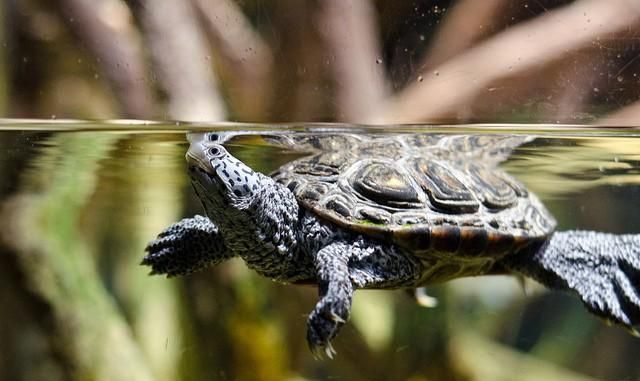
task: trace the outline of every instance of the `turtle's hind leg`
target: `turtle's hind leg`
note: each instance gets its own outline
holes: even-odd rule
[[[317,275],[318,290],[320,299],[311,313],[307,322],[307,341],[312,352],[317,356],[321,355],[323,350],[330,359],[335,352],[330,342],[337,334],[340,328],[349,318],[354,287],[349,276],[348,262],[353,248],[345,242],[335,242],[319,250],[314,259]]]
[[[586,231],[567,231],[555,233],[547,244],[534,253],[526,252],[506,258],[503,266],[516,272],[533,278],[550,288],[570,291],[577,295],[591,312],[607,320],[624,326],[636,333],[640,325],[640,235],[618,235]]]

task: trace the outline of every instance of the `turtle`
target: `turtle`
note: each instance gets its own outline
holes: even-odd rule
[[[354,291],[358,289],[415,289],[461,277],[507,274],[531,278],[551,289],[566,291],[578,297],[591,313],[624,327],[637,334],[640,323],[640,234],[619,235],[585,230],[556,231],[556,221],[534,193],[498,167],[516,147],[534,138],[520,135],[409,134],[301,133],[274,135],[269,140],[276,145],[308,153],[278,168],[271,176],[257,172],[230,154],[219,135],[211,133],[192,138],[186,157],[192,185],[204,208],[205,216],[197,215],[172,224],[147,245],[143,264],[151,267],[151,274],[182,275],[240,256],[251,270],[279,282],[317,285],[319,300],[308,317],[306,339],[313,353],[333,356],[332,340],[349,318]]]

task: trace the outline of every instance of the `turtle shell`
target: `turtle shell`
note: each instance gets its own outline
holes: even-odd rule
[[[489,135],[439,135],[435,134],[379,135],[321,134],[317,135],[303,135],[289,138],[285,145],[315,153],[284,165],[273,175],[274,179],[288,187],[296,196],[300,204],[324,219],[344,228],[392,242],[418,255],[438,253],[456,253],[462,256],[499,256],[516,250],[534,242],[544,242],[555,228],[555,221],[535,195],[531,193],[520,183],[499,168],[498,164],[509,156],[513,148],[531,139],[523,136]]]

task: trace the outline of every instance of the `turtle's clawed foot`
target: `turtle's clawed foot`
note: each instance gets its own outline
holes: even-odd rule
[[[145,249],[147,253],[140,264],[151,267],[150,275],[163,274],[168,276],[183,275],[197,270],[218,259],[223,259],[227,253],[220,239],[217,235],[217,227],[205,217],[197,216],[193,218],[184,219],[170,226],[160,233],[157,238],[149,243]]]
[[[330,359],[333,359],[333,356],[337,353],[330,342],[327,342],[327,344],[323,346],[312,346],[310,343],[309,346],[313,356],[316,360],[320,360],[325,356]]]
[[[181,246],[179,239],[174,239],[172,235],[163,233],[167,232],[165,231],[154,240],[150,242],[145,249],[146,253],[140,264],[151,268],[150,275],[165,274],[169,276],[177,275],[180,265],[177,263],[180,259]]]
[[[332,346],[330,340],[336,336],[341,326],[345,324],[349,317],[350,303],[348,300],[343,301],[339,300],[332,300],[328,298],[324,298],[319,301],[314,310],[310,315],[307,324],[307,342],[315,358],[321,358],[323,354],[332,359],[336,352]]]

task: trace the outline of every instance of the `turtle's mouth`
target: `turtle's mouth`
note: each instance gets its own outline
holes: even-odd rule
[[[225,193],[227,197],[233,200],[245,200],[251,197],[256,189],[258,189],[260,177],[250,168],[227,152],[223,146],[217,143],[203,142],[192,142],[186,155],[186,158],[189,165],[191,175],[194,180],[199,181],[205,186],[217,188],[217,191]]]
[[[216,216],[224,207],[228,202],[229,193],[227,188],[223,182],[216,176],[215,171],[211,166],[206,158],[199,157],[192,154],[190,150],[186,156],[188,163],[188,167],[189,175],[193,189],[203,204],[205,211],[208,216]]]
[[[221,189],[226,189],[220,180],[216,173],[215,167],[211,161],[212,158],[207,154],[208,147],[200,141],[192,141],[186,155],[190,176],[193,184],[196,189],[196,193],[202,198],[208,198],[210,194],[219,193],[224,193]]]
[[[198,168],[207,173],[211,175],[215,175],[215,171],[207,154],[207,147],[201,142],[197,141],[191,143],[189,148],[186,154],[186,159],[189,166],[192,167]]]
[[[186,155],[188,165],[191,178],[201,186],[205,192],[213,192],[218,193],[225,197],[229,197],[238,196],[234,189],[235,181],[229,178],[231,169],[228,168],[228,163],[224,160],[229,158],[224,148],[217,144],[209,144],[197,141],[191,143]]]

